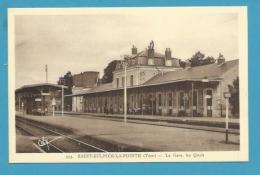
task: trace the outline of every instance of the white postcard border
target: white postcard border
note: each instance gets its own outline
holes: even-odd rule
[[[248,52],[247,7],[243,6],[230,6],[228,7],[135,7],[127,8],[123,7],[115,8],[14,8],[8,9],[8,87],[9,85],[8,92],[9,98],[8,102],[9,108],[9,163],[80,163],[84,162],[88,163],[109,162],[216,162],[239,161],[249,161],[248,148],[248,66]],[[16,15],[69,15],[98,14],[102,13],[107,14],[111,14],[141,12],[152,11],[157,11],[157,15],[161,13],[160,9],[163,9],[164,13],[170,10],[173,10],[177,13],[194,13],[195,10],[202,14],[205,13],[238,13],[239,15],[239,64],[240,92],[240,151],[222,151],[192,152],[156,152],[106,153],[53,153],[49,154],[39,153],[16,153],[15,120],[15,56],[15,51],[14,46],[15,42],[14,29],[14,19]]]

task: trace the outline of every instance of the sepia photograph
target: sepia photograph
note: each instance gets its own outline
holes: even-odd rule
[[[9,158],[11,163],[86,162],[167,162],[248,161],[248,126],[247,33],[247,7],[241,7],[133,7],[131,8],[92,8],[22,9],[16,8],[8,10],[9,100]]]

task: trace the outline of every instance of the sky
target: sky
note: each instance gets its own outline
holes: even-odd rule
[[[169,13],[155,13],[138,11],[134,13],[102,13],[78,15],[17,15],[15,18],[15,72],[16,79],[15,84],[16,88],[28,84],[40,83],[45,82],[45,64],[48,64],[48,81],[51,83],[56,83],[59,77],[70,71],[74,74],[86,71],[99,71],[102,78],[104,68],[109,62],[115,59],[120,59],[123,55],[131,53],[132,44],[136,46],[139,52],[146,49],[152,39],[155,44],[155,51],[164,53],[165,48],[171,48],[172,52],[172,56],[184,60],[190,58],[195,52],[200,51],[207,56],[212,56],[217,58],[219,53],[222,53],[227,60],[238,59],[238,16],[234,13]]]

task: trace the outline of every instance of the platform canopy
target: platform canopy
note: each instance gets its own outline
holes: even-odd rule
[[[29,92],[42,91],[53,90],[51,91],[56,90],[61,90],[62,88],[67,89],[68,87],[63,85],[59,85],[50,83],[41,83],[37,84],[25,85],[15,90],[15,93]]]

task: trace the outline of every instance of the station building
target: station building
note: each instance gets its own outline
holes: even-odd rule
[[[238,77],[238,60],[226,61],[223,57],[218,59],[216,63],[202,66],[181,68],[178,59],[173,57],[170,47],[165,49],[165,54],[155,52],[152,41],[146,50],[139,52],[134,45],[131,51],[131,55],[126,55],[122,63],[118,63],[113,74],[113,82],[100,85],[78,93],[73,95],[74,100],[80,99],[81,107],[74,107],[74,112],[107,113],[119,114],[124,112],[124,83],[125,77],[127,84],[127,114],[133,114],[157,115],[178,116],[196,116],[219,117],[224,115],[225,105],[225,100],[223,96],[223,92],[228,92],[228,85],[232,85],[234,80]],[[123,69],[126,64],[126,70]]]

